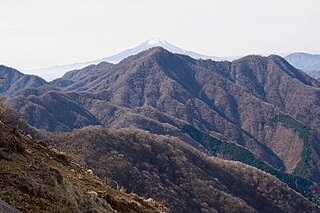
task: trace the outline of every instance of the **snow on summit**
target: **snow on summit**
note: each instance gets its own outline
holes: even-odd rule
[[[97,60],[93,61],[57,66],[47,68],[43,68],[26,71],[25,73],[38,75],[48,81],[51,81],[64,75],[68,71],[79,69],[92,64],[97,64],[101,62],[107,62],[116,64],[125,58],[129,56],[137,54],[153,47],[159,46],[173,53],[187,55],[193,58],[198,59],[212,59],[218,61],[225,60],[229,60],[233,58],[221,58],[199,54],[195,52],[185,50],[175,46],[171,44],[160,38],[154,38],[146,41],[142,43],[137,46],[123,51],[117,54]]]
[[[159,38],[153,38],[155,39],[151,39],[147,41],[147,44],[154,46],[161,46],[162,44],[166,44],[166,41],[163,40]]]

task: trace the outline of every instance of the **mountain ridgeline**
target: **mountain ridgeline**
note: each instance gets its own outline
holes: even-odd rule
[[[311,76],[317,79],[319,79],[320,77],[320,55],[318,54],[310,54],[299,52],[295,53],[293,53],[286,56],[285,59],[291,64],[295,67],[302,70]]]
[[[200,151],[173,136],[159,136],[140,130],[126,129],[112,130],[101,127],[90,126],[60,135],[57,147],[72,155],[74,160],[93,169],[100,178],[108,178],[110,183],[115,180],[126,188],[128,192],[132,191],[145,197],[151,197],[164,203],[176,213],[191,212],[219,212],[223,213],[244,212],[304,212],[302,211],[317,212],[317,208],[304,198],[274,177],[253,167],[237,162],[228,161],[213,157]],[[319,187],[314,189],[319,192]]]
[[[36,69],[27,71],[28,73],[32,73],[37,74],[50,81],[60,77],[65,73],[71,70],[80,69],[90,65],[94,65],[98,64],[102,62],[106,62],[115,64],[132,55],[135,55],[143,51],[150,49],[150,48],[159,46],[169,51],[174,53],[188,55],[194,58],[199,59],[211,59],[220,61],[225,60],[230,60],[236,57],[228,57],[220,58],[222,57],[209,56],[190,51],[182,49],[167,42],[159,38],[153,38],[142,43],[137,46],[130,48],[119,53],[111,56],[102,58],[97,60],[85,62],[52,67]]]
[[[320,163],[319,129],[320,123],[320,83],[301,71],[296,69],[280,56],[273,55],[266,57],[251,55],[230,62],[226,61],[218,62],[210,60],[197,60],[185,55],[174,54],[160,47],[155,47],[125,59],[115,65],[105,62],[68,72],[61,78],[48,83],[38,77],[25,75],[11,68],[1,67],[0,74],[7,79],[0,88],[1,93],[6,96],[9,103],[21,113],[25,115],[27,122],[37,128],[43,128],[50,131],[76,131],[75,136],[64,136],[63,143],[53,136],[55,147],[64,149],[83,165],[90,167],[102,178],[111,177],[139,195],[152,196],[162,200],[176,212],[179,205],[184,205],[192,199],[194,203],[187,208],[201,208],[204,212],[214,210],[221,212],[218,208],[219,204],[213,204],[199,193],[186,195],[183,191],[189,189],[184,183],[164,177],[154,177],[151,168],[144,169],[140,162],[126,157],[131,154],[122,147],[114,145],[114,151],[103,148],[111,144],[97,143],[93,149],[90,144],[96,141],[86,136],[86,132],[91,135],[89,125],[100,125],[103,130],[96,131],[98,139],[112,137],[105,128],[115,129],[126,128],[141,129],[159,135],[169,135],[192,146],[200,152],[226,159],[240,161],[255,167],[275,176],[314,203],[319,203]],[[125,165],[137,172],[147,171],[151,173],[150,180],[156,178],[156,183],[151,185],[134,188],[132,183],[128,178],[119,175],[117,168],[109,169],[98,162],[110,162],[107,158],[113,151],[125,156]],[[267,212],[271,204],[266,204],[266,209],[255,206],[255,201],[243,197],[224,183],[220,186],[227,190],[231,196],[239,197],[255,212]],[[157,187],[171,188],[177,198],[176,202],[165,196],[171,194],[160,190],[159,194],[155,184],[161,184]],[[171,171],[164,168],[156,168],[160,171],[169,177],[174,176]],[[169,161],[163,161],[169,165],[182,148],[178,148]],[[146,165],[155,162],[152,156],[146,156]],[[186,154],[187,161],[194,162],[195,156]],[[278,212],[286,212],[277,203]],[[216,176],[220,180],[229,175]],[[190,186],[193,190],[199,182]],[[123,136],[128,139],[135,134]],[[135,143],[127,146],[129,151]],[[136,137],[135,141],[145,141]],[[187,165],[178,163],[182,168]],[[12,81],[13,75],[18,80]],[[152,145],[146,145],[143,150]],[[80,130],[73,130],[84,127]]]

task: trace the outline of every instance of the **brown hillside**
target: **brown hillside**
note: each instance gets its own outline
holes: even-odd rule
[[[282,58],[274,55],[266,57],[252,55],[230,62],[217,62],[209,60],[196,60],[186,56],[173,54],[161,48],[157,47],[128,58],[115,65],[104,63],[89,66],[83,69],[72,71],[48,86],[31,87],[18,90],[13,93],[5,93],[15,108],[26,115],[27,121],[38,128],[64,131],[89,125],[101,124],[106,127],[116,128],[131,127],[148,130],[153,133],[174,135],[184,140],[187,138],[179,130],[182,124],[189,124],[201,130],[241,145],[247,148],[265,162],[278,170],[294,174],[313,181],[320,183],[320,148],[319,144],[320,106],[320,93],[319,82],[293,67]],[[4,85],[7,91],[14,91],[10,88],[20,88],[12,82]],[[196,142],[189,139],[188,143],[195,144]]]
[[[0,122],[0,199],[23,212],[41,213],[46,212],[63,212],[67,213],[74,212],[121,212],[125,213],[130,212],[170,212],[168,209],[152,200],[146,200],[137,196],[132,194],[128,194],[112,189],[96,177],[90,171],[71,162],[67,156],[53,149],[50,149],[41,142],[36,142],[19,131],[10,129]]]
[[[270,124],[270,120],[275,116],[282,114],[288,115],[314,130],[309,135],[308,143],[313,151],[312,160],[319,163],[319,157],[316,142],[310,139],[318,136],[319,116],[312,116],[320,113],[319,103],[320,91],[318,82],[288,64],[285,60],[278,56],[263,57],[259,56],[248,56],[232,62],[216,62],[208,60],[195,60],[189,57],[173,54],[161,48],[155,48],[128,58],[116,65],[102,64],[79,71],[74,71],[77,75],[68,74],[63,79],[76,82],[66,87],[62,87],[63,91],[73,91],[73,99],[81,104],[106,126],[111,127],[135,127],[143,129],[159,134],[172,134],[171,128],[152,128],[156,125],[149,125],[151,119],[166,125],[172,125],[172,128],[179,126],[180,121],[186,122],[198,128],[224,137],[248,148],[263,160],[277,169],[291,173],[297,168],[303,152],[302,146],[303,142],[294,129],[283,126],[284,131],[280,131],[272,125],[279,126],[282,122]],[[308,177],[318,182],[319,168],[316,164],[308,169]],[[297,145],[295,150],[287,151],[293,144]],[[81,73],[81,78],[75,77]]]
[[[77,162],[92,168],[95,174],[104,179],[108,179],[111,184],[115,181],[126,188],[127,192],[133,192],[146,197],[152,197],[163,202],[175,212],[262,212],[319,212],[319,209],[300,195],[272,176],[254,168],[238,162],[227,161],[212,157],[173,137],[159,136],[142,131],[129,129],[111,130],[100,127],[88,127],[71,132],[59,134],[59,140],[64,142],[55,145],[63,150],[72,155]]]

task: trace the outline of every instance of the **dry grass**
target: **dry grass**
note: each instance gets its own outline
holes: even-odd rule
[[[169,212],[169,210],[158,204],[151,204],[145,200],[136,196],[123,193],[117,190],[112,189],[106,184],[90,173],[90,171],[71,162],[65,154],[53,149],[50,149],[42,144],[36,142],[19,132],[14,132],[1,123],[0,126],[0,147],[1,151],[0,156],[0,199],[4,200],[14,207],[26,213],[45,212],[117,212]],[[5,153],[6,157],[1,157],[1,153]]]

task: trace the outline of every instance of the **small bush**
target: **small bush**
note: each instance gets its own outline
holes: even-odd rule
[[[12,127],[16,127],[20,125],[18,124],[22,124],[21,123],[23,116],[19,113],[12,109],[10,105],[8,104],[4,98],[0,98],[0,121],[6,125]]]

